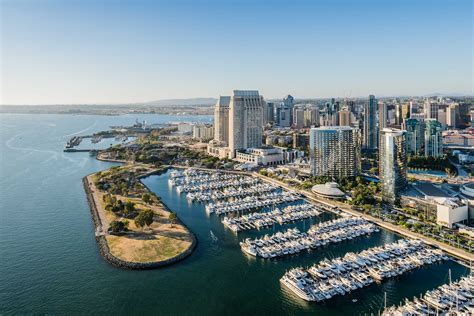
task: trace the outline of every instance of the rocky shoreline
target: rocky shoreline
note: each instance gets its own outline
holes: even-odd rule
[[[154,269],[166,266],[175,263],[184,259],[191,255],[198,243],[196,236],[191,232],[187,226],[178,219],[180,222],[190,233],[192,240],[190,247],[183,252],[176,256],[165,260],[153,262],[131,262],[122,260],[111,254],[107,241],[103,232],[104,230],[91,189],[90,188],[87,176],[82,179],[84,188],[87,198],[95,231],[95,238],[98,245],[101,256],[109,263],[116,267],[125,269],[142,270]],[[168,211],[170,209],[165,204],[161,202]]]

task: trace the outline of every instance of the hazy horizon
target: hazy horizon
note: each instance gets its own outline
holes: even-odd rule
[[[362,0],[357,2],[345,0],[311,2],[300,0],[289,3],[280,0],[268,1],[123,1],[13,1],[7,0],[1,2],[1,105],[73,105],[88,104],[101,105],[132,104],[171,99],[210,98],[231,94],[234,89],[258,89],[266,99],[278,99],[289,93],[301,100],[334,97],[360,98],[372,94],[379,96],[420,96],[434,94],[473,94],[472,29],[472,2],[468,0],[450,1],[407,0],[389,1]]]

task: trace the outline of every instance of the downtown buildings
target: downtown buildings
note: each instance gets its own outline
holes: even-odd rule
[[[343,126],[324,126],[326,127],[311,128],[309,137],[310,149],[310,156],[311,174],[314,176],[327,176],[340,179],[357,175],[360,170],[360,148],[359,131],[354,128]]]
[[[260,165],[274,165],[291,161],[299,156],[302,152],[286,148],[263,146],[263,125],[270,123],[272,118],[271,111],[273,107],[272,103],[266,103],[257,90],[234,90],[232,96],[221,96],[216,104],[214,113],[215,119],[215,136],[213,140],[208,143],[207,150],[208,154],[222,159],[225,158],[232,159],[245,165],[250,168]],[[288,96],[283,103],[284,106],[292,106],[292,97]]]

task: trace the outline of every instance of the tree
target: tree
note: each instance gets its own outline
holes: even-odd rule
[[[128,226],[128,221],[124,222],[120,221],[112,221],[110,224],[110,228],[109,228],[112,232],[116,233],[126,231]]]
[[[145,193],[142,195],[142,199],[145,203],[149,204],[151,201],[151,195],[149,193]]]
[[[177,217],[176,213],[172,212],[171,212],[168,217],[169,220],[171,224],[171,227],[173,227],[173,223],[174,225],[177,221]]]
[[[151,209],[147,209],[141,211],[134,220],[135,223],[137,227],[143,228],[145,226],[150,226],[153,222],[153,218],[154,214],[152,210]]]
[[[131,201],[127,201],[125,204],[125,206],[123,212],[124,216],[128,217],[129,216],[134,216],[132,215],[136,213],[135,206],[136,205],[132,202]]]

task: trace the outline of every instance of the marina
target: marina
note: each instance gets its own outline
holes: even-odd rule
[[[382,315],[385,316],[422,315],[474,315],[474,276],[472,273],[471,275],[463,277],[458,282],[451,282],[448,284],[444,284],[433,290],[427,292],[419,298],[415,297],[413,300],[406,299],[404,303],[400,306],[393,306],[385,309]]]
[[[431,264],[449,258],[440,251],[429,247],[418,240],[411,240],[403,239],[396,242],[365,250],[357,254],[349,251],[345,256],[331,260],[325,259],[307,269],[299,268],[292,268],[280,279],[281,283],[299,297],[307,301],[314,301],[319,302],[328,300],[337,295],[344,295],[352,291],[369,286],[375,282],[379,282],[385,279],[397,276],[426,264]]]
[[[283,225],[288,223],[302,220],[321,215],[322,210],[315,206],[308,203],[301,204],[291,205],[281,208],[275,208],[271,211],[263,212],[256,212],[235,217],[224,217],[222,220],[222,224],[231,230],[236,233],[244,230],[257,229],[271,226],[275,224]]]
[[[298,201],[302,199],[299,195],[281,189],[271,184],[263,183],[260,179],[245,175],[229,174],[219,172],[213,173],[201,171],[194,169],[187,169],[183,171],[174,171],[170,173],[168,183],[172,186],[176,187],[176,191],[181,194],[185,192],[188,200],[207,203],[205,208],[207,213],[213,213],[220,215],[237,212],[245,212]],[[250,228],[254,228],[256,224],[250,222],[242,224],[240,229]],[[306,216],[304,213],[298,216]],[[230,229],[237,231],[234,227]]]
[[[375,225],[368,222],[363,219],[351,218],[342,218],[336,220],[320,223],[310,228],[307,233],[301,232],[296,228],[286,230],[285,232],[278,232],[270,236],[266,235],[262,238],[250,239],[248,238],[240,244],[242,251],[255,257],[272,258],[296,254],[302,251],[313,249],[332,243],[337,243],[348,240],[379,231]]]

